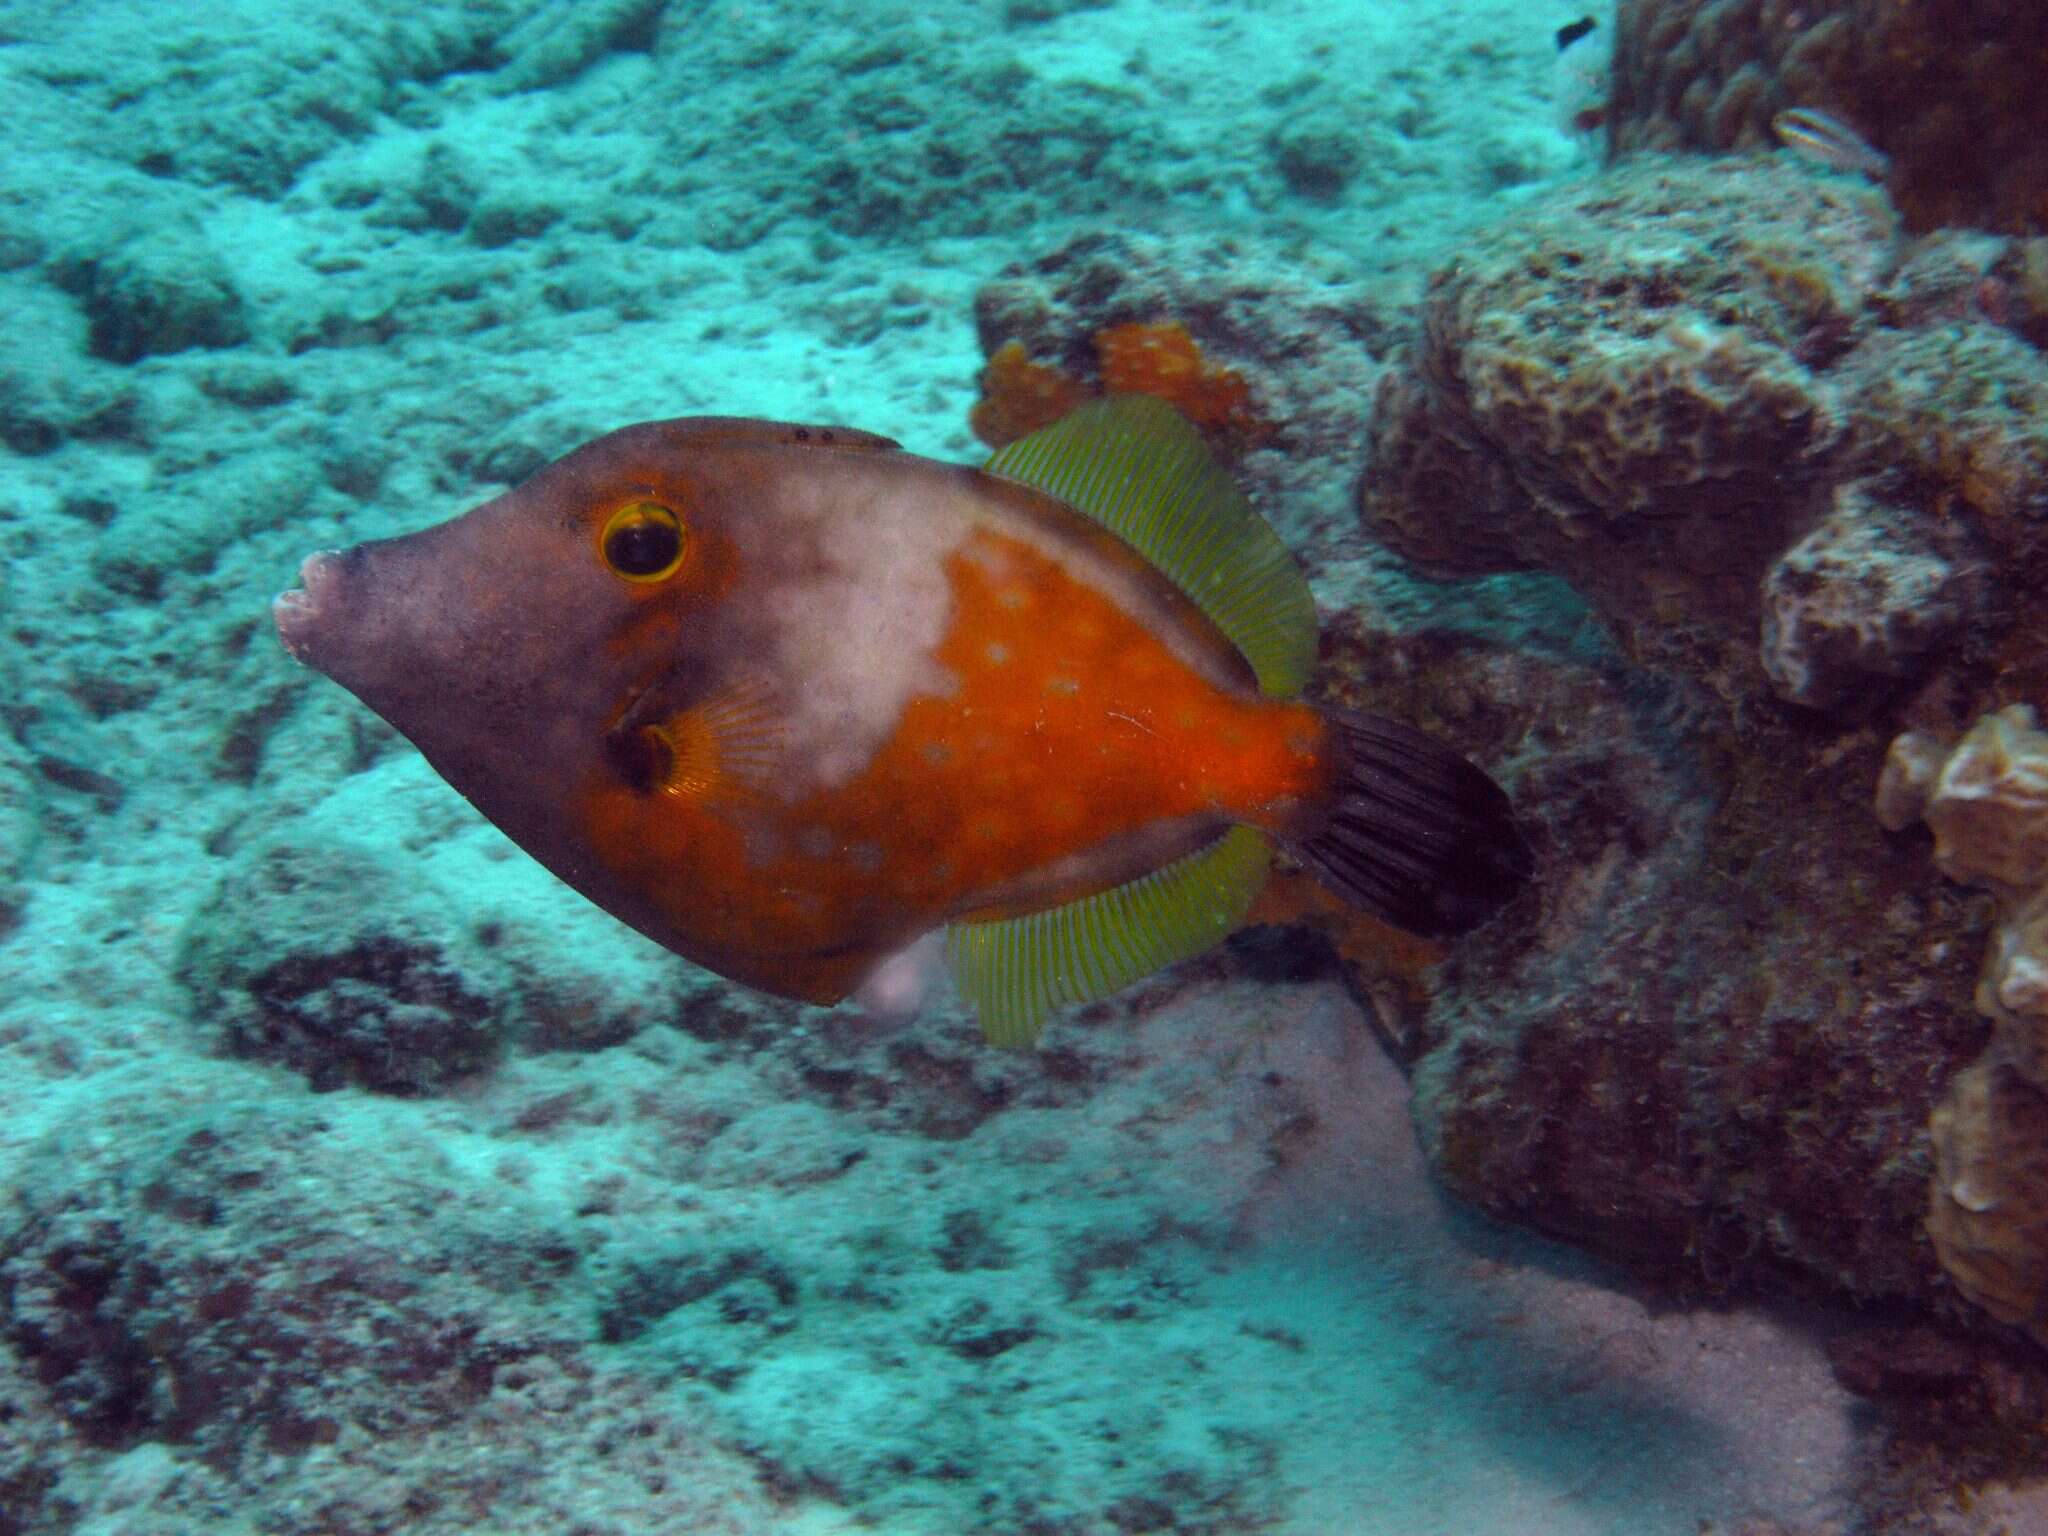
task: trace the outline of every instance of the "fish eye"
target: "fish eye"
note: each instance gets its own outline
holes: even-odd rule
[[[604,560],[613,573],[634,582],[655,582],[671,575],[681,561],[686,541],[681,520],[671,509],[658,503],[643,500],[629,503],[614,511],[605,524],[599,541]]]

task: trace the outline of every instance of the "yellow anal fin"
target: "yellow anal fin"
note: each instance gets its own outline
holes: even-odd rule
[[[1089,403],[1052,425],[1001,449],[987,462],[986,472],[1033,486],[1060,499],[1131,546],[1177,586],[1225,635],[1251,665],[1263,693],[1291,698],[1305,686],[1316,657],[1317,619],[1312,597],[1290,553],[1215,462],[1195,428],[1164,401],[1145,395],[1122,395]]]
[[[1131,882],[1044,911],[1014,918],[954,923],[947,931],[946,956],[957,986],[978,1012],[985,1036],[995,1046],[1018,1047],[1035,1044],[1050,1009],[1102,998],[1161,968],[1210,949],[1240,924],[1265,882],[1271,863],[1271,845],[1258,830],[1238,825],[1207,846]]]
[[[650,760],[647,788],[655,792],[697,800],[728,798],[753,799],[764,796],[772,781],[783,739],[782,713],[768,686],[744,681],[691,706],[638,727]]]

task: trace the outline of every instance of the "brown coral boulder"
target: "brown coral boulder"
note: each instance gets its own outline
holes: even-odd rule
[[[1560,571],[1620,628],[1640,656],[1659,652],[1678,613],[1697,623],[1688,644],[1754,656],[1758,582],[1777,553],[1825,512],[1845,437],[1842,409],[1820,366],[1838,347],[1883,271],[1894,228],[1876,196],[1762,166],[1727,163],[1705,167],[1631,166],[1553,194],[1434,279],[1411,369],[1382,383],[1361,506],[1370,525],[1410,558],[1443,573],[1535,565]]]
[[[1633,162],[1540,199],[1434,278],[1408,358],[1381,381],[1361,499],[1366,524],[1395,549],[1440,575],[1535,567],[1562,573],[1609,622],[1634,658],[1704,678],[1729,698],[1762,695],[1849,714],[1876,712],[1934,672],[1977,664],[2008,637],[1980,621],[2039,626],[2033,609],[2012,599],[2048,577],[2048,360],[2020,329],[2021,247],[1951,234],[1907,244],[1877,191],[1782,160]]]
[[[1720,728],[1711,704],[1622,684],[1605,710],[1564,726],[1564,740],[1516,782],[1541,860],[1534,915],[1517,912],[1461,947],[1437,973],[1435,992],[1404,1033],[1425,1046],[1414,1065],[1418,1127],[1434,1168],[1456,1194],[1495,1214],[1575,1242],[1681,1294],[1824,1294],[1955,1312],[1923,1230],[1931,1174],[1926,1125],[1951,1076],[1981,1048],[1985,1028],[1970,1005],[1988,903],[1930,877],[1921,839],[1887,839],[1867,809],[1877,744],[1860,735],[1830,751],[1810,725],[1784,721],[1737,736]]]
[[[1888,185],[1911,229],[1966,225],[2014,233],[2048,229],[2048,8],[2010,0],[1800,0],[1620,0],[1615,61],[1614,137],[1617,148],[1741,149],[1771,145],[1773,114],[1796,106],[1825,110],[1861,132],[1892,159]]]
[[[1531,713],[1511,782],[1542,864],[1533,899],[1459,947],[1437,974],[1437,990],[1387,1031],[1414,1066],[1418,1127],[1448,1186],[1491,1212],[1567,1237],[1680,1290],[1806,1292],[1879,1300],[1984,1336],[1997,1318],[2033,1318],[2032,1121],[1949,1090],[1986,1045],[1978,970],[1997,914],[1988,895],[1940,879],[1922,815],[1938,765],[1973,719],[2042,692],[2048,624],[2048,366],[2015,301],[2030,246],[1952,232],[1906,241],[1876,190],[1780,159],[1631,162],[1532,202],[1433,279],[1411,342],[1380,382],[1359,502],[1369,531],[1440,576],[1539,568],[1562,575],[1601,616],[1629,659],[1606,709],[1505,696]],[[1929,1191],[1985,1149],[2016,1189],[1996,1230],[1955,1200],[1930,1212]],[[1906,727],[1927,734],[1919,791],[1894,782],[1880,821],[1870,802],[1891,737]]]

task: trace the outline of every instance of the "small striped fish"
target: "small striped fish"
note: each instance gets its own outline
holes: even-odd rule
[[[1799,107],[1779,112],[1772,120],[1772,128],[1782,142],[1801,156],[1839,170],[1863,174],[1882,182],[1890,171],[1890,158],[1834,116],[1814,108]]]

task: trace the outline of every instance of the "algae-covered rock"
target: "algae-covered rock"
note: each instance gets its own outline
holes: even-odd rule
[[[235,1055],[274,1061],[304,1075],[317,1090],[352,1083],[387,1092],[430,1092],[491,1062],[508,1033],[509,974],[449,914],[449,901],[415,874],[402,873],[366,846],[282,838],[249,848],[220,881],[189,929],[179,965],[201,1018],[211,1021],[222,1048]]]
[[[1878,744],[1831,752],[1833,734],[1802,718],[1755,721],[1739,735],[1726,731],[1717,699],[1685,679],[1655,686],[1617,666],[1517,674],[1494,662],[1491,730],[1520,744],[1513,792],[1539,858],[1532,898],[1455,947],[1418,994],[1377,989],[1384,1034],[1413,1066],[1417,1128],[1436,1173],[1460,1199],[1593,1250],[1660,1288],[1682,1295],[1826,1294],[1938,1309],[1946,1287],[1921,1229],[1931,1174],[1925,1126],[1947,1080],[1979,1047],[1982,1031],[1970,1008],[1984,900],[1930,879],[1920,850],[1890,842],[1867,810]],[[1404,647],[1339,650],[1337,662],[1375,688],[1404,669]]]
[[[155,412],[151,399],[122,371],[82,356],[82,322],[72,302],[51,286],[17,281],[9,300],[9,326],[0,329],[0,444],[26,457],[48,454],[73,441],[116,442],[139,447],[150,446]]]
[[[716,1010],[724,989],[713,979],[597,913],[536,868],[485,888],[507,850],[490,833],[450,838],[437,863],[379,846],[348,828],[345,809],[255,836],[235,853],[182,935],[178,970],[214,1043],[229,1054],[282,1064],[324,1090],[351,1084],[398,1095],[438,1092],[501,1061],[507,1051],[593,1051],[613,1046],[656,1024],[689,1027]],[[459,818],[451,799],[441,814]]]
[[[250,333],[244,304],[228,265],[197,227],[175,219],[111,232],[68,254],[57,263],[55,280],[78,298],[90,324],[90,348],[95,355],[113,362],[132,363],[147,355],[178,352],[193,347],[224,348],[246,341]]]
[[[42,832],[42,779],[36,768],[33,751],[18,730],[0,722],[0,939],[13,929],[31,893],[29,879]],[[0,657],[0,693],[19,699],[22,691],[21,674],[12,657]],[[9,617],[8,590],[5,574],[0,572],[0,622]]]
[[[1983,309],[1978,293],[2004,255],[1996,244],[1945,236],[1909,247],[1877,192],[1780,162],[1643,162],[1565,187],[1512,218],[1434,278],[1407,358],[1381,381],[1360,505],[1369,528],[1425,568],[1450,575],[1533,567],[1560,572],[1606,617],[1635,658],[1704,678],[1727,697],[1768,693],[1810,707],[1866,714],[1938,670],[1957,674],[2006,630],[2020,665],[2042,623],[2040,607],[2015,600],[2048,578],[2048,358]]]
[[[1760,660],[1774,691],[1782,698],[1805,705],[1831,707],[1883,698],[1882,683],[1921,671],[1932,653],[1960,636],[1975,613],[1981,581],[1934,546],[1932,526],[1912,513],[1875,504],[1865,484],[1841,488],[1839,505],[1774,561],[1762,578]]]
[[[389,1101],[364,1101],[337,1113],[331,1100],[237,1095],[198,1103],[175,1082],[100,1100],[99,1134],[52,1136],[21,1163],[12,1198],[21,1215],[0,1255],[0,1344],[34,1376],[37,1405],[24,1433],[0,1437],[0,1519],[36,1515],[52,1472],[85,1457],[128,1457],[129,1496],[165,1530],[192,1524],[160,1507],[190,1496],[190,1466],[139,1477],[139,1462],[164,1446],[203,1466],[213,1494],[276,1508],[293,1488],[331,1529],[397,1528],[419,1522],[418,1478],[401,1494],[355,1463],[402,1446],[425,1466],[460,1467],[483,1499],[514,1485],[522,1514],[542,1507],[562,1529],[593,1507],[622,1508],[624,1528],[769,1530],[768,1500],[744,1458],[712,1448],[695,1418],[589,1348],[589,1331],[573,1313],[583,1238],[571,1220],[482,1161],[427,1145]],[[630,1492],[608,1491],[623,1457],[638,1464]],[[535,1468],[559,1466],[562,1486],[538,1487]],[[44,1421],[63,1426],[62,1450],[39,1431]]]
[[[1835,389],[1816,369],[1815,336],[1833,337],[1883,273],[1892,227],[1878,198],[1810,184],[1792,172],[1732,165],[1686,170],[1647,165],[1623,169],[1550,195],[1476,245],[1432,282],[1410,365],[1382,383],[1361,500],[1368,525],[1424,567],[1452,574],[1531,565],[1560,571],[1618,627],[1639,656],[1661,651],[1669,618],[1690,620],[1690,646],[1754,654],[1758,580],[1776,554],[1826,510],[1846,427]]]

